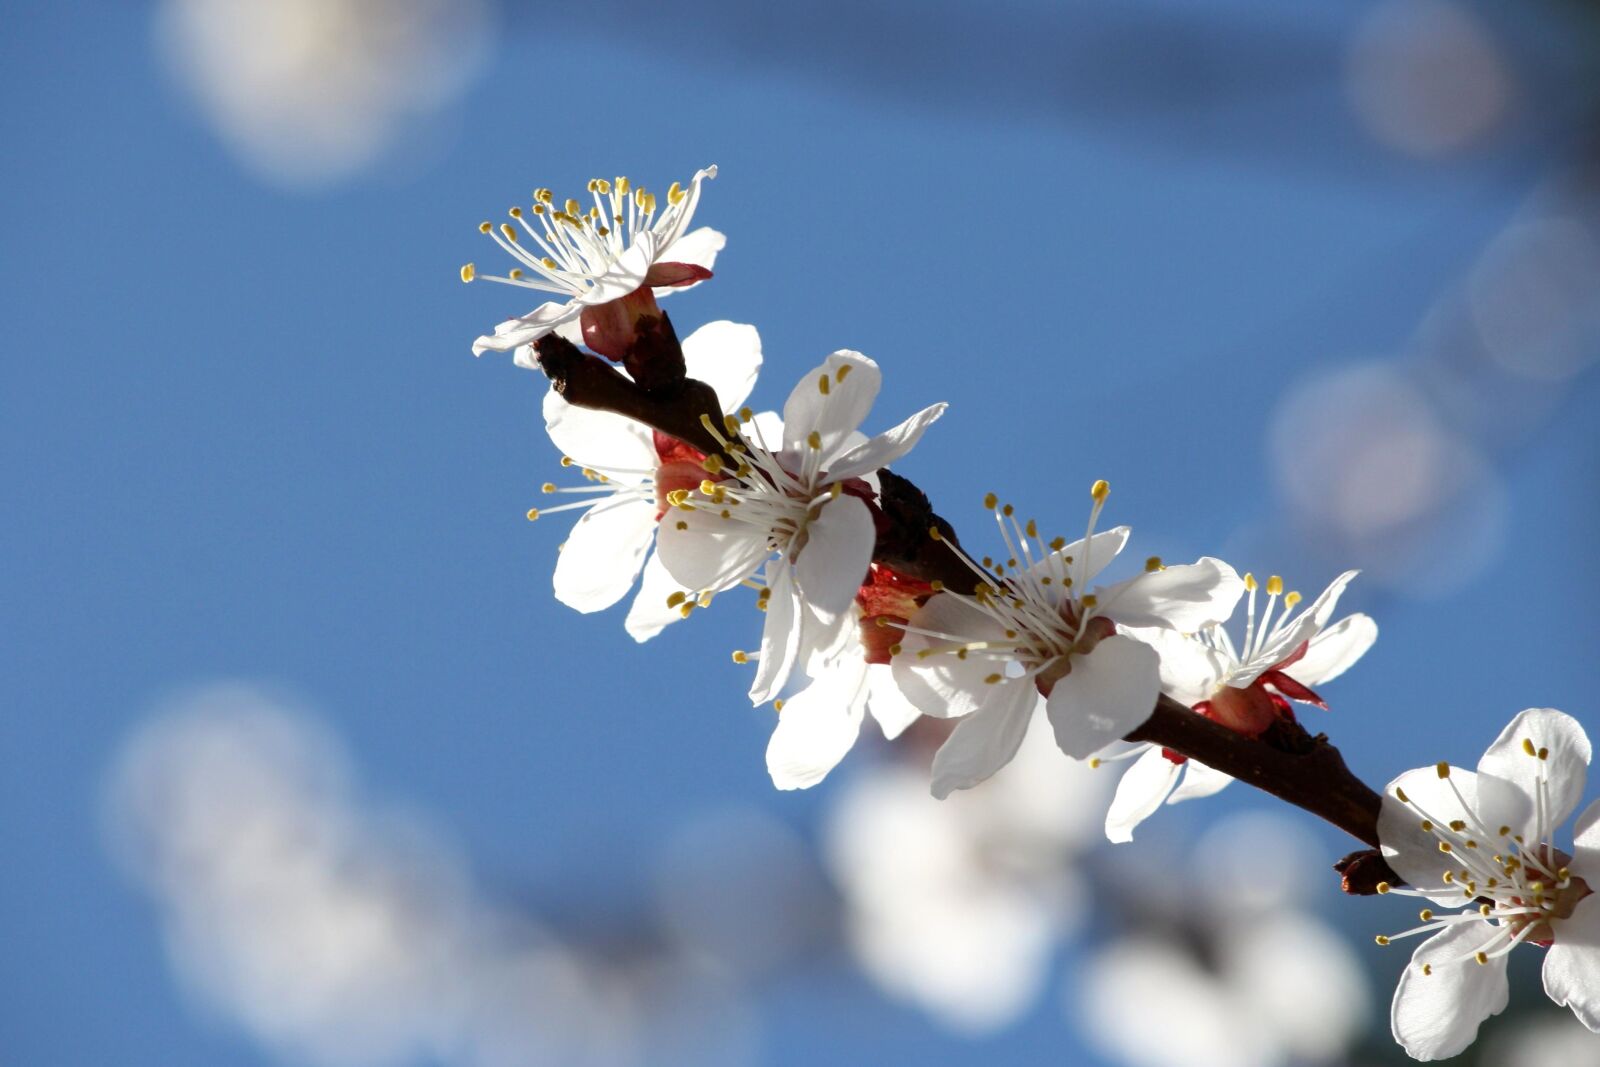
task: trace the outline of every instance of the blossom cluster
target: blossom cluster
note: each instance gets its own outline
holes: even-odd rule
[[[1357,662],[1374,643],[1378,627],[1366,614],[1334,615],[1355,571],[1343,573],[1309,603],[1275,575],[1261,581],[1212,556],[1173,565],[1151,556],[1121,581],[1101,581],[1132,539],[1128,526],[1101,527],[1111,487],[1095,480],[1081,537],[1051,537],[992,492],[983,501],[995,524],[992,555],[972,555],[942,520],[905,502],[908,483],[891,472],[947,410],[935,402],[870,437],[865,431],[883,380],[878,363],[855,351],[837,350],[801,376],[778,412],[747,407],[764,357],[753,326],[711,321],[679,342],[657,300],[710,279],[723,235],[691,224],[712,166],[658,197],[623,177],[589,181],[589,205],[541,189],[502,226],[480,226],[518,265],[492,279],[465,265],[462,280],[486,279],[559,296],[479,337],[473,352],[512,351],[517,366],[544,370],[553,383],[544,403],[546,431],[581,484],[542,487],[571,501],[528,511],[530,520],[568,509],[579,513],[554,568],[556,598],[583,613],[612,607],[638,585],[624,628],[640,642],[727,594],[749,595],[763,616],[758,644],[731,657],[750,671],[749,700],[778,710],[765,761],[777,788],[807,788],[822,780],[851,750],[869,713],[890,740],[921,718],[953,721],[933,760],[931,790],[938,799],[982,783],[1016,756],[1031,722],[1043,717],[1064,756],[1093,765],[1128,763],[1105,817],[1106,836],[1123,842],[1162,805],[1213,794],[1232,777],[1140,732],[1160,705],[1177,706],[1244,740],[1296,727],[1295,704],[1328,708],[1319,690]],[[1391,868],[1418,889],[1381,888],[1439,898],[1465,896],[1472,910],[1417,928],[1434,931],[1396,995],[1394,1033],[1414,1056],[1451,1055],[1504,1000],[1503,954],[1522,941],[1551,944],[1546,986],[1596,1030],[1600,963],[1579,946],[1563,954],[1558,928],[1600,932],[1600,907],[1589,894],[1598,811],[1585,814],[1574,858],[1555,849],[1548,832],[1575,804],[1588,743],[1570,719],[1531,711],[1513,723],[1473,785],[1441,767],[1428,784],[1404,777],[1391,788],[1379,829]],[[672,422],[575,396],[552,362],[559,352],[644,406],[689,405]],[[1483,978],[1461,978],[1458,957],[1486,965]],[[1534,766],[1513,760],[1519,745],[1534,753]]]

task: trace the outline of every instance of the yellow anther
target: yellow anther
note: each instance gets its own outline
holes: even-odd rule
[[[1033,538],[1038,538],[1037,525],[1034,519],[1029,519],[1025,527],[1025,532],[1028,537]]]
[[[691,616],[694,606],[693,602],[686,602],[677,609],[682,618],[688,618]]]
[[[1015,509],[1009,502],[1002,507],[1002,513],[1007,517],[1013,516]]]
[[[1296,605],[1302,601],[1303,597],[1298,591],[1290,591],[1285,598],[1285,609],[1293,609]]]
[[[540,261],[545,268],[550,270],[554,270],[558,269],[558,264],[552,257],[542,257]]]
[[[889,655],[894,656],[899,655],[903,650],[903,646],[899,643],[894,643],[889,648]]]
[[[667,195],[670,204],[676,205],[683,200],[686,194],[679,182],[675,181],[669,187]]]
[[[753,419],[753,411],[750,407],[746,406],[741,408],[738,414],[741,421],[747,423]]]
[[[1085,608],[1092,608],[1097,606],[1098,600],[1096,596],[1092,594],[1083,596],[1081,602]]]
[[[486,220],[480,223],[479,228],[480,233],[487,234],[491,233],[493,227],[492,226],[491,222]]]
[[[517,206],[513,206],[508,211],[509,216],[516,219],[521,219],[523,215],[522,209]]]
[[[936,541],[940,541],[943,539],[941,530],[937,525],[929,528],[929,535],[932,540]]]
[[[1453,851],[1453,847],[1448,841],[1440,841],[1438,847],[1439,851],[1443,853],[1450,853]]]
[[[1283,592],[1283,582],[1280,576],[1272,575],[1268,580],[1266,588],[1269,596],[1280,596]]]
[[[1531,739],[1525,738],[1522,743],[1522,748],[1526,754],[1533,757],[1537,757],[1537,750]]]
[[[1109,496],[1109,483],[1105,480],[1101,479],[1094,482],[1091,488],[1091,497],[1098,503],[1103,502]]]
[[[547,207],[542,203],[535,203],[533,206],[533,211],[536,216],[542,217],[548,213]]]
[[[719,474],[724,468],[724,463],[720,454],[710,454],[700,464],[705,471],[712,474]]]
[[[1487,903],[1480,905],[1479,910],[1480,915],[1486,918],[1492,914],[1493,910],[1492,906]]]
[[[687,593],[680,591],[671,594],[667,599],[666,603],[669,608],[676,607],[687,600]]]
[[[739,431],[739,420],[736,415],[730,414],[726,414],[723,420],[725,431],[730,437],[736,436]]]
[[[1145,571],[1152,573],[1162,570],[1164,566],[1160,556],[1151,556],[1146,560],[1145,567]]]
[[[945,583],[939,579],[934,579],[929,583],[931,589],[935,592],[942,592],[945,588]]]
[[[1548,760],[1549,750],[1547,747],[1541,747],[1538,751],[1538,758],[1541,760]]]
[[[996,684],[1000,682],[1003,676],[998,673],[992,673],[984,678],[986,684]]]
[[[514,281],[521,280],[525,274],[521,268],[512,268],[508,273],[509,278]]]
[[[1486,953],[1482,951],[1478,951],[1475,955],[1474,958],[1477,963],[1484,966],[1488,961],[1488,957]]]
[[[1387,946],[1392,942],[1389,936],[1380,934],[1375,937],[1376,944],[1380,946]]]
[[[985,495],[984,500],[984,507],[988,510],[994,510],[998,505],[998,499],[996,494],[990,492]]]
[[[553,202],[553,192],[548,188],[540,188],[535,190],[533,195],[535,200],[545,204],[549,204]]]
[[[1466,821],[1457,819],[1450,822],[1449,825],[1451,830],[1458,832],[1466,828]]]
[[[688,529],[688,525],[686,521],[678,520],[675,524],[676,529],[683,531]]]
[[[831,381],[828,375],[824,373],[823,375],[819,376],[818,383],[819,392],[824,396],[830,395]]]
[[[1562,867],[1556,872],[1558,880],[1564,883],[1569,881],[1571,877],[1570,869],[1566,867]]]
[[[1386,881],[1381,881],[1375,886],[1377,894],[1386,894],[1391,891],[1392,887],[1391,884]]]
[[[1453,884],[1455,880],[1453,872],[1447,871],[1442,874],[1442,880],[1447,884]]]
[[[842,494],[842,483],[835,482],[830,485],[830,499],[838,499]]]
[[[1440,779],[1446,779],[1450,777],[1450,765],[1445,761],[1440,761],[1436,766],[1436,773]]]
[[[514,243],[518,241],[516,230],[508,223],[503,223],[500,228],[501,232],[506,239]]]
[[[1403,788],[1396,787],[1395,792],[1396,798],[1403,803],[1409,803],[1409,799]]]
[[[1420,824],[1421,828],[1424,832],[1430,832],[1434,829],[1434,825],[1432,821],[1427,819],[1423,819]]]
[[[1433,969],[1431,964],[1426,963],[1422,965],[1422,973],[1426,976],[1431,976]]]
[[[562,467],[569,467],[573,466],[575,461],[569,456],[564,455],[560,458],[559,462]]]
[[[838,366],[835,372],[835,380],[841,384],[846,376],[850,373],[853,368],[852,364],[845,363]]]
[[[526,518],[530,521],[536,521],[539,517],[540,513],[537,508],[530,508],[526,513]]]
[[[822,438],[818,431],[813,430],[807,437],[807,445],[814,450],[819,450],[822,446]]]
[[[785,704],[784,700],[781,698],[773,701],[773,706],[775,711],[781,712]]]
[[[717,483],[709,479],[703,479],[699,486],[700,492],[708,496],[715,494],[718,489]]]
[[[569,198],[565,201],[564,208],[566,214],[570,216],[576,217],[582,213],[582,208],[577,200]]]
[[[731,654],[732,662],[739,665],[747,664],[750,660],[749,656],[746,652],[739,650],[734,650]]]
[[[1247,591],[1254,592],[1258,588],[1257,583],[1253,573],[1247,572],[1244,577],[1243,581]]]
[[[541,487],[541,491],[545,493],[554,493],[557,488],[555,484],[551,482],[545,482]]]
[[[1429,908],[1425,908],[1420,911],[1419,916],[1420,920],[1424,922],[1428,922],[1432,921],[1434,914],[1433,910]]]
[[[474,280],[475,276],[475,265],[469,262],[460,268],[460,278],[463,283],[468,283]]]
[[[626,196],[630,191],[630,183],[628,178],[624,176],[618,176],[615,180],[615,187],[618,194]]]
[[[1066,546],[1066,540],[1062,537],[1057,537],[1050,542],[1049,547],[1054,551],[1059,551]]]

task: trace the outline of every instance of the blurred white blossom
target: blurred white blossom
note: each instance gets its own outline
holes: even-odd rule
[[[825,855],[844,899],[847,942],[859,966],[886,994],[919,1007],[950,1029],[975,1033],[996,1030],[1014,1021],[1036,1001],[1056,947],[1078,924],[1086,887],[1075,860],[1097,837],[1112,778],[1061,756],[1041,715],[1035,719],[1015,759],[981,787],[937,801],[928,794],[926,768],[899,763],[869,767],[836,793],[825,829]]]
[[[315,185],[341,179],[377,162],[408,125],[439,113],[463,90],[486,56],[492,11],[490,0],[164,0],[157,14],[157,43],[175,74],[193,96],[219,136],[245,166],[267,180],[291,186]]]

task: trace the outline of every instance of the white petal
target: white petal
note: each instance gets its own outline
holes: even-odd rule
[[[806,525],[807,540],[794,559],[799,590],[806,603],[825,616],[837,616],[850,606],[868,571],[876,536],[870,509],[859,497],[844,494],[823,504],[817,517]]]
[[[1487,923],[1469,922],[1446,928],[1420,945],[1399,981],[1391,1007],[1391,1024],[1394,1037],[1415,1060],[1435,1060],[1453,1057],[1471,1045],[1482,1021],[1505,1009],[1510,988],[1506,975],[1506,956],[1494,958],[1481,966],[1467,957],[1492,936],[1494,928]],[[1423,964],[1431,964],[1431,973],[1423,974]]]
[[[1311,638],[1305,656],[1284,670],[1284,674],[1309,687],[1315,687],[1338,677],[1362,657],[1375,641],[1378,633],[1377,625],[1368,615],[1356,613],[1346,617],[1336,624]]]
[[[832,462],[828,468],[829,479],[842,480],[871,473],[891,464],[909,452],[916,444],[927,428],[943,414],[948,405],[939,403],[930,406],[915,414],[897,426],[849,450]]]
[[[1105,819],[1105,834],[1112,843],[1126,843],[1133,839],[1133,830],[1163,804],[1177,783],[1183,768],[1166,758],[1159,747],[1151,746],[1122,776]]]
[[[763,361],[760,337],[754,326],[724,320],[707,323],[684,339],[681,346],[684,356],[687,375],[706,383],[714,389],[724,412],[736,412],[745,401],[753,389]]]
[[[1203,557],[1194,564],[1174,566],[1140,575],[1102,591],[1099,597],[1103,612],[1121,625],[1137,627],[1166,627],[1188,633],[1227,619],[1244,590],[1243,582],[1228,564],[1215,558]]]
[[[1181,634],[1176,631],[1157,628],[1134,628],[1126,634],[1148,644],[1155,649],[1160,659],[1159,670],[1162,690],[1179,702],[1189,707],[1211,698],[1228,668],[1221,653],[1192,636]]]
[[[559,554],[553,580],[555,595],[562,603],[586,613],[604,609],[619,601],[631,587],[648,553],[656,526],[654,503],[636,499],[609,506],[599,505],[584,512],[575,524]]]
[[[660,252],[656,258],[657,262],[690,264],[708,269],[713,267],[718,254],[725,247],[726,235],[709,227],[701,227],[685,234]],[[651,290],[657,298],[694,288],[703,282],[695,281],[684,285],[656,287]]]
[[[1205,798],[1214,795],[1235,780],[1225,773],[1191,759],[1186,762],[1186,769],[1182,783],[1168,799],[1168,803],[1177,803],[1188,800]]]
[[[894,740],[920,716],[921,711],[903,695],[895,681],[891,667],[887,664],[871,664],[869,668],[869,700],[868,709],[879,725],[886,739]]]
[[[543,400],[543,411],[547,432],[558,449],[581,467],[591,468],[635,482],[644,477],[637,473],[623,474],[619,472],[654,471],[659,462],[650,432],[639,423],[618,414],[571,405],[551,388]]]
[[[1068,755],[1082,760],[1141,725],[1150,717],[1160,691],[1157,654],[1149,646],[1119,634],[1102,640],[1089,655],[1074,655],[1070,672],[1055,683],[1047,702],[1047,709],[1059,748]]]
[[[716,178],[719,169],[714,165],[698,170],[684,189],[685,198],[676,205],[668,205],[662,215],[657,218],[651,236],[658,238],[660,247],[664,249],[671,248],[686,237],[686,232],[696,212],[704,181]],[[670,260],[663,258],[666,262],[694,262],[691,260]],[[710,267],[710,262],[699,264]]]
[[[835,455],[848,434],[858,429],[868,414],[881,386],[881,372],[873,361],[856,352],[842,350],[834,353],[800,380],[788,398],[783,411],[784,450],[796,453],[807,448],[809,435],[815,431],[820,437],[823,456]],[[824,395],[820,383],[826,376],[829,391]],[[846,376],[841,382],[838,376],[842,370]]]
[[[1570,868],[1589,883],[1592,890],[1600,886],[1600,799],[1596,799],[1580,816],[1575,823],[1573,857]]]
[[[842,664],[838,669],[823,674],[798,694],[785,701],[767,749],[767,766],[774,785],[780,789],[806,788],[819,782],[846,755],[857,739],[867,698],[866,672],[851,664]]]
[[[1556,1004],[1570,1007],[1581,1022],[1592,1031],[1600,1033],[1600,892],[1592,892],[1577,904],[1571,916],[1556,925],[1554,942],[1549,949],[1543,967],[1543,982],[1546,993]]]
[[[814,677],[840,656],[849,656],[864,661],[865,651],[859,639],[859,620],[856,612],[848,611],[832,616],[825,616],[812,609],[802,598],[799,603],[798,623],[801,630],[796,662],[797,668]]]
[[[753,705],[763,704],[781,692],[798,658],[801,633],[799,618],[801,610],[793,578],[793,569],[786,560],[774,559],[767,564],[765,576],[767,586],[771,591],[765,612],[760,651],[756,673],[749,692]]]
[[[1432,900],[1447,907],[1460,903],[1460,890],[1451,888],[1441,880],[1446,869],[1459,865],[1446,862],[1439,850],[1439,838],[1420,827],[1425,816],[1397,799],[1396,790],[1403,790],[1411,802],[1427,813],[1426,817],[1439,826],[1458,820],[1475,825],[1478,790],[1477,775],[1453,768],[1449,780],[1440,779],[1434,766],[1406,772],[1389,783],[1385,790],[1377,828],[1384,856],[1394,870],[1418,890],[1442,889]],[[1451,788],[1452,782],[1466,803],[1465,808]]]
[[[1023,741],[1039,700],[1038,692],[1031,684],[996,685],[994,697],[980,710],[963,718],[935,755],[932,767],[931,793],[942,801],[954,790],[970,788],[986,780],[1012,759]]]
[[[1131,526],[1119,526],[1093,534],[1088,547],[1087,571],[1080,580],[1086,585],[1090,582],[1123,550],[1131,533]],[[1080,538],[1025,569],[1030,574],[1038,575],[1064,573],[1078,583],[1084,562],[1084,540]]]
[[[1528,840],[1533,840],[1536,809],[1534,802],[1541,777],[1547,781],[1545,831],[1547,835],[1573,812],[1583,795],[1587,769],[1592,753],[1587,735],[1574,718],[1554,709],[1526,709],[1516,716],[1489,747],[1478,765],[1482,808],[1495,808],[1496,818],[1518,829]],[[1547,760],[1527,753],[1523,746],[1529,742],[1536,751],[1547,749]]]
[[[589,289],[576,299],[576,303],[585,307],[592,307],[625,297],[640,287],[653,262],[657,246],[656,236],[646,231],[635,235],[634,243],[612,262],[604,274],[597,278]]]
[[[697,507],[690,511],[673,508],[661,519],[658,537],[658,553],[669,574],[686,589],[719,591],[735,585],[754,574],[771,553],[768,543],[757,529],[747,524],[721,518],[718,511]]]
[[[480,355],[485,351],[505,351],[529,344],[566,322],[576,320],[582,312],[582,305],[575,300],[563,303],[547,302],[522,317],[504,321],[496,326],[493,335],[480,336],[473,344],[473,355]]]
[[[624,623],[626,632],[638,642],[644,642],[655,636],[668,625],[681,619],[682,613],[678,607],[668,607],[667,600],[673,593],[688,592],[670,576],[657,554],[652,554],[644,565],[639,591],[633,601]]]
[[[987,685],[983,679],[998,669],[994,661],[974,654],[963,659],[952,653],[937,651],[919,659],[918,652],[947,647],[951,642],[908,631],[902,642],[902,651],[892,662],[895,681],[906,698],[928,716],[938,718],[958,717],[975,711],[993,696],[994,686]],[[1004,640],[1004,627],[960,598],[944,593],[931,597],[910,620],[910,625],[922,630],[955,636],[964,641]],[[1019,684],[1033,689],[1031,681],[1011,680],[999,685]]]

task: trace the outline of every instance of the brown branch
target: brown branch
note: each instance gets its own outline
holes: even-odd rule
[[[1162,694],[1149,719],[1125,740],[1152,743],[1218,770],[1318,816],[1376,850],[1379,846],[1377,824],[1382,798],[1349,770],[1338,750],[1322,735],[1312,736],[1295,722],[1281,722],[1259,738],[1251,738],[1216,723]],[[713,390],[702,382],[681,377],[647,389],[614,370],[608,363],[551,334],[535,343],[539,363],[557,391],[572,404],[621,414],[681,440],[710,455],[721,447],[701,422],[702,413],[720,423],[722,413]],[[955,530],[934,512],[926,495],[908,479],[883,469],[878,505],[886,521],[880,525],[874,558],[901,573],[963,593],[973,592],[980,578],[957,554]],[[1347,893],[1375,893],[1378,881],[1403,884],[1378,852],[1354,852],[1338,865]]]

